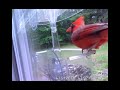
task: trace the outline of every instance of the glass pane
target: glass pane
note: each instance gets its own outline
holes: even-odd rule
[[[87,81],[108,80],[107,72],[108,68],[108,44],[103,45],[100,49],[97,50],[96,54],[87,57],[82,53],[81,48],[77,47],[76,45],[72,43],[71,38],[72,33],[67,33],[66,31],[71,25],[75,20],[81,16],[85,16],[85,24],[91,24],[100,22],[101,23],[107,23],[108,19],[108,10],[106,9],[54,9],[46,9],[48,10],[42,9],[25,9],[21,11],[24,18],[24,22],[26,30],[29,47],[28,48],[30,52],[30,55],[32,63],[33,74],[34,80],[41,81]],[[99,72],[105,73],[103,76],[102,73],[100,78],[96,78],[99,76]],[[22,18],[18,20],[20,20],[21,26],[22,28]],[[24,31],[20,30],[19,30],[18,34]]]

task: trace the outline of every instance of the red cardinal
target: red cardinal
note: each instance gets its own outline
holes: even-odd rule
[[[94,53],[95,55],[96,51],[97,50],[91,50],[94,49],[99,49],[99,47],[108,41],[108,23],[98,23],[85,25],[84,20],[84,16],[80,16],[76,21],[72,23],[70,27],[66,30],[66,32],[70,32],[72,33],[71,38],[73,44],[80,48],[82,48],[82,52],[83,54],[83,50],[86,49],[87,49],[88,52],[87,51],[87,55],[88,53],[93,54]]]

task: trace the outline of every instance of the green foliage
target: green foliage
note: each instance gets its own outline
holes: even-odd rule
[[[57,25],[58,35],[59,41],[61,46],[71,42],[70,36],[72,36],[68,33],[66,33],[66,29],[69,28],[69,27],[73,21],[75,21],[79,16],[84,15],[85,17],[85,22],[86,24],[100,22],[100,21],[103,22],[107,22],[108,20],[108,10],[106,9],[84,9],[83,11],[75,15],[74,16],[62,21],[56,23]],[[52,43],[51,30],[49,25],[40,25],[42,26],[38,26],[38,27],[34,32],[32,29],[28,30],[28,35],[31,40],[30,41],[35,50],[47,49],[48,48],[52,47]],[[58,18],[62,18],[60,19],[67,17],[64,15],[62,15]],[[69,14],[68,12],[66,15]],[[95,16],[94,17],[94,18],[91,17]]]
[[[38,27],[34,32],[31,28],[28,32],[28,36],[31,40],[32,43],[30,44],[33,44],[34,49],[37,50],[50,47],[51,45],[52,47],[51,41],[52,43],[51,39],[52,41],[51,36],[51,34],[50,27],[46,25],[41,26],[43,25],[39,26]]]

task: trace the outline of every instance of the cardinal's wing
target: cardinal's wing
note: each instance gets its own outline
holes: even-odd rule
[[[106,23],[97,23],[95,24],[87,25],[83,28],[83,32],[81,29],[79,33],[78,31],[79,34],[79,37],[84,38],[84,37],[89,35],[94,34],[103,30],[108,30],[108,24]]]

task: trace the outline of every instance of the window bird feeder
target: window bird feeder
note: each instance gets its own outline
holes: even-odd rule
[[[91,65],[91,60],[87,60],[89,59],[82,55],[81,54],[81,49],[62,49],[60,48],[60,44],[59,42],[56,22],[60,22],[69,18],[73,16],[82,11],[82,9],[14,9],[12,16],[12,37],[15,54],[16,61],[18,72],[19,77],[21,81],[32,81],[30,80],[37,81],[35,80],[40,81],[86,81],[90,80],[91,73],[92,75],[91,69],[92,63]],[[36,52],[30,48],[29,38],[27,35],[27,31],[30,29],[34,30],[32,31],[36,31],[36,30],[39,25],[48,25],[49,23],[51,30],[52,43],[52,47],[51,49],[47,49],[43,51]],[[66,58],[64,58],[61,54],[62,51],[69,52],[73,52],[74,54],[75,55],[70,55]],[[64,15],[67,17],[61,18],[59,17]]]

